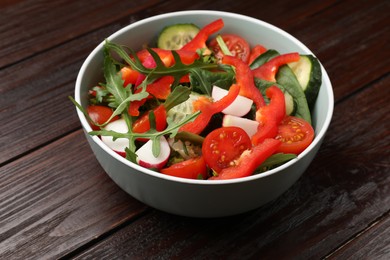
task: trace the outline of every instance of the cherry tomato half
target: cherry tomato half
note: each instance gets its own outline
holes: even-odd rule
[[[193,158],[171,165],[170,167],[161,169],[160,172],[168,175],[173,176],[184,178],[194,179],[198,179],[200,175],[201,175],[203,179],[207,179],[207,170],[205,162],[203,157],[199,157]]]
[[[93,123],[95,123],[100,125],[107,122],[111,116],[112,116],[113,112],[111,108],[105,106],[95,105],[91,105],[87,107],[87,112],[90,117],[93,121],[94,122],[90,122],[90,124],[93,130],[99,130],[100,128]],[[120,117],[116,116],[109,122],[112,122],[118,119]]]
[[[248,63],[250,54],[250,47],[247,41],[241,37],[237,35],[229,34],[222,34],[221,36],[228,48],[232,54],[232,56],[234,56],[241,59],[242,60],[246,63]],[[223,55],[218,43],[217,43],[216,39],[213,39],[210,43],[209,47],[215,54],[218,59],[222,59]]]
[[[219,172],[223,169],[235,165],[234,160],[238,159],[244,151],[250,149],[252,146],[251,141],[248,135],[242,128],[236,127],[221,127],[210,132],[205,138],[202,147],[202,153],[207,165],[215,171]]]
[[[306,121],[300,118],[292,116],[286,116],[282,121],[278,127],[278,133],[275,139],[282,141],[282,145],[278,148],[278,152],[299,154],[308,147],[314,138],[314,130],[310,124]]]

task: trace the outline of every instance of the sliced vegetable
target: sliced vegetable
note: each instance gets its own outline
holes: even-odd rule
[[[215,176],[208,179],[210,180],[223,180],[227,179],[240,178],[252,175],[255,171],[258,166],[260,165],[277,150],[281,143],[279,140],[269,138],[264,140],[263,142],[246,152],[242,153],[242,154],[237,161],[234,166],[224,168]]]
[[[264,99],[261,93],[257,88],[254,83],[253,75],[249,67],[246,63],[239,59],[232,56],[224,56],[222,62],[222,63],[231,65],[235,67],[236,71],[236,84],[240,85],[241,89],[239,94],[243,96],[253,100],[255,104],[257,109],[265,105]]]
[[[275,83],[256,78],[255,79],[255,84],[261,91],[263,95],[265,95],[266,89],[270,87],[275,85],[276,86],[284,93],[286,109],[286,115],[294,115],[296,111],[297,107],[297,102],[294,98],[286,89],[286,88],[279,84],[275,84]]]
[[[310,145],[314,138],[314,131],[311,125],[303,119],[291,116],[288,116],[283,119],[278,127],[278,133],[275,139],[280,140],[282,143],[280,147],[278,148],[278,152],[286,153],[299,154],[304,150]]]
[[[107,123],[112,122],[120,118],[117,116],[115,116],[110,120],[113,114],[113,112],[111,108],[105,106],[95,105],[91,105],[87,107],[87,112],[89,116],[92,120],[92,122],[90,122],[90,127],[91,125],[92,129],[96,130],[100,129],[99,125],[103,125]]]
[[[153,143],[151,139],[138,149],[135,153],[137,156],[137,163],[141,166],[151,169],[160,169],[165,166],[165,165],[168,161],[170,153],[170,148],[168,143],[164,136],[161,136],[159,139],[160,152],[159,152],[158,156],[155,156],[152,151]]]
[[[206,164],[204,159],[201,155],[200,157],[193,158],[171,165],[170,167],[161,169],[160,172],[167,175],[184,178],[193,179],[207,179],[207,169]]]
[[[122,78],[124,81],[123,86],[125,87],[129,84],[134,84],[136,83],[138,78],[140,74],[138,71],[134,70],[130,67],[129,66],[125,66],[120,70],[122,77]]]
[[[280,67],[276,77],[277,82],[285,88],[293,97],[296,104],[296,108],[294,114],[294,115],[303,119],[311,124],[311,115],[305,95],[300,85],[291,69],[286,65],[281,67]]]
[[[150,113],[152,113],[153,111],[155,123],[155,128],[157,131],[161,131],[165,129],[167,125],[167,120],[166,122],[167,114],[166,110],[163,104],[156,107],[156,108],[145,113],[141,116],[134,122],[133,127],[132,129],[134,133],[144,133],[151,129],[150,117]]]
[[[273,138],[276,136],[279,123],[284,118],[286,114],[285,109],[285,105],[284,94],[277,86],[272,86],[266,90],[266,95],[270,98],[270,102],[268,105],[261,108],[256,112],[256,119],[260,124],[257,132],[252,137],[252,141],[254,145],[257,145],[267,138]]]
[[[108,147],[124,157],[126,156],[126,148],[129,147],[129,139],[125,138],[117,138],[115,139],[111,136],[101,135],[101,139]],[[103,128],[108,131],[113,131],[119,133],[127,133],[128,131],[128,127],[125,120],[123,119],[119,119],[115,121],[108,124]]]
[[[265,63],[259,67],[253,70],[253,75],[258,78],[273,82],[276,82],[275,76],[278,71],[279,67],[281,67],[281,66],[289,63],[298,61],[300,57],[298,53],[289,53],[287,54],[283,54],[275,57]]]
[[[198,99],[201,95],[195,92],[191,92],[191,93],[186,101],[179,104],[173,107],[167,112],[167,116],[169,117],[172,122],[179,122],[187,116],[193,113],[194,109],[193,102]]]
[[[237,97],[240,90],[240,86],[233,84],[230,89],[228,94],[221,99],[215,102],[210,101],[210,99],[201,96],[198,100],[194,101],[194,105],[195,111],[201,111],[200,115],[193,121],[181,127],[179,131],[185,131],[197,134],[201,133],[205,129],[213,115],[220,112],[230,105]]]
[[[248,64],[252,64],[258,57],[267,51],[267,49],[263,46],[259,44],[256,44],[251,50],[250,56],[249,57]]]
[[[272,49],[267,50],[267,51],[260,55],[254,60],[250,63],[250,69],[253,70],[259,67],[271,59],[279,55],[281,55],[277,51],[273,49]]]
[[[206,42],[211,35],[219,31],[224,25],[224,23],[222,19],[218,19],[209,24],[202,28],[194,38],[179,50],[197,51],[198,49],[202,49],[207,48]]]
[[[227,107],[222,111],[222,113],[236,116],[243,116],[247,114],[251,109],[253,102],[252,100],[243,96],[239,95],[238,95],[234,101]],[[214,86],[212,90],[212,97],[214,101],[217,101],[221,99],[229,93],[227,90]]]
[[[244,151],[249,150],[252,146],[251,141],[249,137],[244,130],[238,127],[222,127],[213,131],[206,136],[202,146],[202,153],[207,165],[213,170],[218,173],[223,169],[229,167],[233,166],[237,163],[234,161],[239,158]]]
[[[158,37],[157,44],[158,48],[169,50],[177,50],[181,48],[186,44],[192,40],[199,32],[199,28],[195,25],[191,23],[187,23],[183,24],[176,24],[165,27],[161,32]]]
[[[235,57],[236,57],[240,59],[246,63],[248,63],[249,59],[250,51],[250,47],[247,41],[243,38],[237,35],[233,34],[222,34],[221,37],[223,41],[226,45],[231,54],[228,54]],[[221,60],[224,55],[223,50],[222,52],[221,47],[217,40],[217,37],[210,42],[209,46],[215,54],[216,57]]]
[[[294,73],[304,92],[306,97],[309,108],[311,109],[313,108],[319,92],[320,87],[322,83],[322,75],[321,66],[317,58],[312,55],[301,55],[299,61],[288,64]]]
[[[233,126],[242,128],[248,135],[251,138],[257,131],[259,126],[259,122],[245,118],[240,117],[232,115],[226,115],[223,117],[223,121],[222,126],[225,127]]]

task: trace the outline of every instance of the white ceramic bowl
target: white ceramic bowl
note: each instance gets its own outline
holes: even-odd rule
[[[92,137],[86,134],[87,140],[101,165],[114,182],[129,194],[140,201],[150,206],[163,211],[179,215],[195,217],[218,217],[239,214],[256,208],[278,197],[294,184],[306,169],[316,154],[322,142],[331,120],[334,104],[332,87],[326,71],[322,67],[322,86],[312,115],[316,136],[312,144],[295,159],[277,168],[261,174],[238,179],[216,181],[198,180],[191,180],[168,176],[146,169],[128,161],[108,148],[98,137]],[[137,50],[144,44],[154,42],[159,31],[167,25],[177,23],[194,23],[201,27],[219,18],[224,20],[225,26],[221,32],[237,33],[253,44],[259,43],[268,48],[277,49],[280,53],[297,52],[304,54],[313,54],[308,48],[295,38],[282,30],[265,22],[249,17],[232,13],[213,11],[183,11],[155,16],[130,24],[107,38],[116,43],[125,45]],[[75,99],[86,108],[88,89],[102,81],[102,53],[103,41],[92,52],[85,61],[78,74],[75,90]],[[92,130],[83,114],[77,110],[84,132],[88,132]]]

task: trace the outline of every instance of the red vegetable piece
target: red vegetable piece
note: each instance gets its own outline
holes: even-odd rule
[[[273,58],[259,67],[253,70],[252,69],[254,77],[273,82],[276,82],[275,77],[276,74],[280,66],[284,65],[289,63],[298,61],[300,58],[299,53],[287,53],[289,54],[285,54],[279,55]]]
[[[255,146],[248,152],[243,153],[238,160],[236,165],[231,167],[225,168],[216,176],[209,178],[209,180],[224,180],[229,179],[240,178],[252,175],[258,166],[259,166],[270,156],[275,153],[275,152],[281,143],[281,141],[270,138],[265,140],[257,146]]]
[[[199,179],[200,176],[203,179],[207,179],[207,169],[206,164],[204,159],[201,155],[200,157],[193,158],[174,164],[169,167],[161,169],[160,172],[167,175],[184,178],[193,179]]]
[[[205,159],[207,165],[216,172],[221,172],[221,170],[225,168],[230,167],[235,164],[234,161],[238,159],[245,150],[249,150],[252,146],[251,140],[246,132],[242,128],[236,127],[222,127],[214,130],[208,134],[205,138],[203,142],[202,149],[202,153]]]
[[[222,34],[221,36],[224,42],[229,50],[233,56],[237,58],[242,60],[243,62],[248,63],[249,58],[250,54],[250,47],[247,41],[243,38],[237,35],[231,34]],[[216,39],[216,38],[210,42],[209,46],[213,51],[214,52],[216,57],[220,59],[224,56],[224,55]]]
[[[236,68],[236,80],[238,85],[240,85],[240,92],[239,94],[253,100],[255,104],[257,109],[264,106],[265,102],[263,97],[259,89],[255,86],[252,72],[248,64],[237,58],[232,56],[223,56],[222,63],[231,65]]]
[[[218,19],[207,25],[201,29],[193,39],[181,48],[181,50],[192,51],[197,51],[198,49],[207,48],[206,42],[211,35],[217,32],[224,27],[224,23],[222,19]]]
[[[266,95],[270,98],[270,102],[268,105],[261,108],[256,112],[256,120],[260,123],[257,131],[252,137],[252,142],[255,146],[260,143],[267,138],[274,138],[278,131],[278,126],[281,121],[286,115],[285,104],[285,100],[283,92],[279,88],[275,86],[270,86],[266,91]]]
[[[252,49],[249,57],[249,61],[248,64],[252,64],[253,61],[262,54],[266,52],[267,50],[264,46],[257,44],[259,45],[255,45]]]
[[[186,124],[179,129],[179,131],[185,131],[198,134],[202,132],[205,128],[213,115],[220,112],[230,105],[237,97],[240,90],[240,85],[233,84],[230,88],[228,94],[220,100],[213,102],[208,99],[204,97],[200,97],[198,100],[194,101],[194,107],[198,112],[198,110],[202,112],[197,116],[195,120],[191,122]]]
[[[282,143],[277,152],[299,154],[304,150],[310,145],[314,138],[314,130],[310,124],[306,121],[304,119],[292,116],[286,116],[281,122],[278,127],[278,133],[275,139],[280,140]]]

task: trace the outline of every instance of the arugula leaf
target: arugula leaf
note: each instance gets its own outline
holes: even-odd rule
[[[172,138],[177,134],[181,126],[193,121],[200,114],[200,110],[194,114],[188,115],[182,120],[178,123],[175,123],[168,119],[168,127],[164,130],[159,132],[154,129],[150,129],[150,130],[144,133],[134,133],[130,129],[128,133],[119,133],[114,131],[103,129],[89,132],[90,136],[91,135],[112,136],[114,140],[121,138],[125,138],[129,139],[130,144],[129,151],[135,151],[135,142],[134,144],[135,139],[140,138],[151,139],[153,143],[152,147],[153,151],[153,155],[157,157],[160,152],[160,145],[159,139],[161,136],[168,135]]]
[[[133,59],[131,59],[128,53],[124,50],[122,46],[116,44],[106,40],[105,45],[106,48],[114,51],[135,70],[143,74],[148,75],[154,80],[160,77],[169,75],[174,77],[175,81],[173,85],[175,86],[179,81],[181,77],[189,73],[191,69],[198,68],[209,70],[218,68],[220,66],[218,64],[206,63],[199,59],[194,61],[192,64],[183,64],[179,56],[176,51],[171,51],[175,61],[174,65],[167,67],[165,66],[156,52],[149,48],[147,50],[152,56],[156,63],[156,68],[146,68],[139,59],[135,52],[129,48],[128,49]]]

